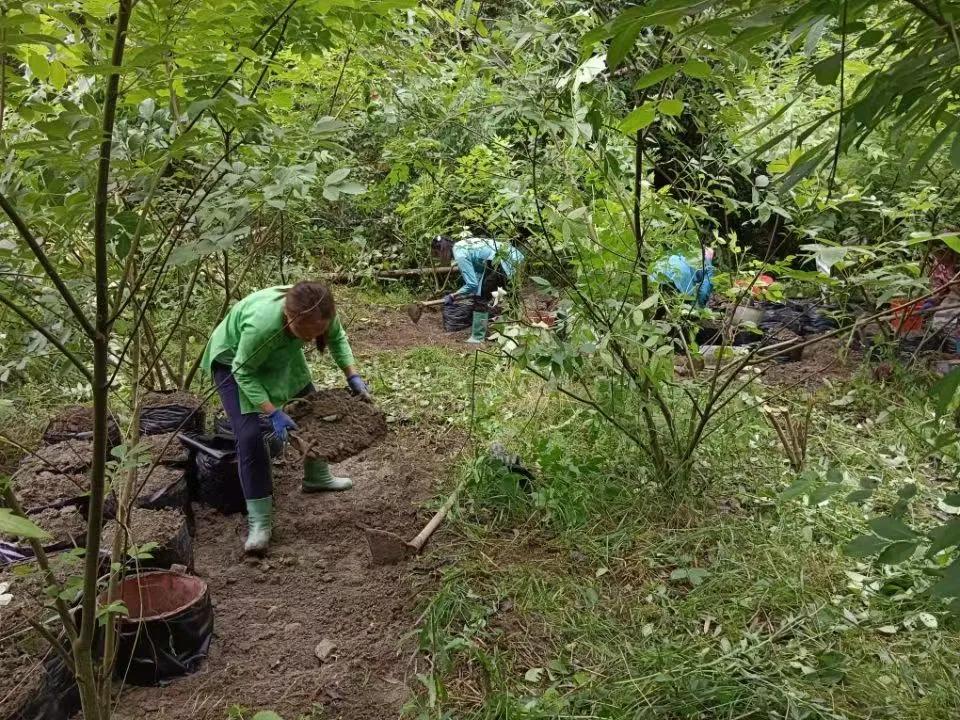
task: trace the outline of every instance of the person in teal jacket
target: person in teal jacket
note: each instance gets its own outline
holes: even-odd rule
[[[485,339],[489,320],[489,302],[497,288],[507,288],[515,278],[524,259],[523,253],[511,244],[486,238],[469,237],[454,243],[451,238],[441,235],[434,238],[431,244],[431,252],[437,260],[446,264],[454,261],[459,269],[463,284],[457,291],[446,296],[445,302],[452,303],[459,297],[474,297],[473,327],[469,343],[481,343]]]
[[[698,270],[683,255],[675,254],[662,259],[655,263],[651,272],[651,277],[654,281],[662,284],[667,283],[680,294],[694,298],[697,305],[701,307],[705,307],[712,293],[714,269],[713,263],[714,251],[710,248],[706,248],[703,256],[704,260],[702,269]]]
[[[332,294],[326,286],[317,282],[301,282],[291,286],[272,287],[252,293],[235,305],[210,336],[201,365],[214,381],[235,436],[239,475],[248,510],[248,534],[244,552],[258,555],[266,551],[271,537],[273,510],[272,476],[269,453],[260,426],[260,413],[268,416],[275,434],[284,442],[297,424],[281,409],[285,402],[314,390],[304,352],[306,343],[314,343],[321,352],[329,348],[333,360],[343,372],[353,393],[369,399],[370,391],[357,371],[348,339],[338,316]],[[303,492],[345,490],[353,487],[349,478],[332,478],[327,463],[307,459],[304,468]]]

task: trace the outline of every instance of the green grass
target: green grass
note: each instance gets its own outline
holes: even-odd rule
[[[918,440],[906,430],[924,416],[916,379],[905,378],[879,392],[876,384],[861,379],[824,394],[814,415],[809,464],[813,468],[837,467],[852,491],[865,476],[880,481],[880,490],[863,506],[843,502],[840,494],[818,508],[777,497],[793,481],[773,433],[756,410],[741,411],[708,439],[698,458],[697,474],[705,489],[679,505],[667,503],[646,474],[644,459],[589,411],[563,399],[541,399],[537,386],[501,369],[483,398],[477,428],[481,439],[505,438],[539,473],[534,492],[524,493],[514,480],[474,462],[463,467],[471,481],[455,522],[455,539],[436,552],[452,557],[436,594],[425,602],[418,636],[431,670],[421,676],[422,690],[406,709],[410,718],[910,718],[953,718],[960,712],[960,645],[957,620],[937,611],[935,630],[917,619],[930,606],[922,599],[896,590],[913,570],[858,562],[843,555],[841,546],[864,529],[866,518],[892,504],[903,484],[917,481],[922,489],[911,513],[921,523],[938,491],[928,482],[933,471]]]

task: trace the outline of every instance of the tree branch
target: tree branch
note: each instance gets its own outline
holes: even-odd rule
[[[79,358],[51,333],[36,321],[24,310],[10,300],[5,295],[0,294],[0,302],[11,310],[53,345],[79,370],[89,382],[93,383],[93,377],[88,368],[81,362]]]
[[[0,191],[0,207],[10,220],[24,241],[29,247],[60,294],[87,335],[92,338],[95,332],[93,327],[46,254],[26,224],[4,194]]]

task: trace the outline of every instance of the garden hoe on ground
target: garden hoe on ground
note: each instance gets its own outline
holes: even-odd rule
[[[407,305],[406,311],[412,322],[418,323],[422,315],[424,308],[431,306],[435,306],[443,304],[444,300],[443,298],[435,300],[427,301],[420,301]]]

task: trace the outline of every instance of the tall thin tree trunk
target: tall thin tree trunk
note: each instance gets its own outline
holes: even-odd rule
[[[93,653],[95,632],[98,622],[97,584],[99,576],[101,537],[105,493],[108,437],[109,369],[109,344],[111,332],[109,297],[109,272],[107,252],[109,187],[113,133],[119,94],[120,73],[116,71],[123,64],[126,39],[133,6],[132,0],[120,0],[117,12],[111,66],[115,71],[108,74],[104,103],[94,211],[94,243],[96,314],[93,338],[93,396],[94,408],[93,429],[94,435],[83,588],[81,625],[78,639],[72,644],[84,720],[106,720],[110,709],[101,707]]]

